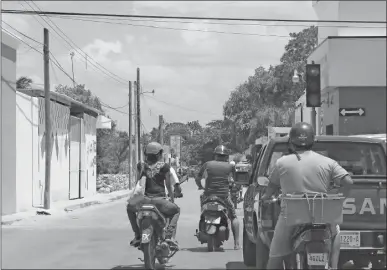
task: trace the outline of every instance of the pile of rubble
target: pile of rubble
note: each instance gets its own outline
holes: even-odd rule
[[[96,186],[98,194],[99,193],[108,193],[121,190],[128,189],[129,187],[129,178],[127,174],[100,174],[102,175],[98,175],[97,180]]]

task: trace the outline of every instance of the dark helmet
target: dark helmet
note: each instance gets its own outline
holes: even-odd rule
[[[217,155],[221,155],[226,156],[230,155],[230,152],[228,148],[223,145],[220,145],[216,147],[214,151],[214,154]]]
[[[163,149],[162,145],[156,142],[151,142],[146,146],[145,151],[145,155],[153,154],[154,155],[158,154],[163,151]]]
[[[315,134],[313,127],[308,123],[304,122],[300,122],[293,125],[289,133],[289,142],[294,145],[300,147],[306,147],[311,146],[314,144]]]

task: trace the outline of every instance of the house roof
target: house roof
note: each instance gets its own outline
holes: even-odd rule
[[[63,104],[70,107],[71,112],[83,112],[87,114],[91,115],[95,117],[102,114],[102,112],[98,110],[73,99],[65,95],[50,91],[50,100]],[[45,97],[45,94],[43,89],[18,89],[16,90],[20,92],[33,97]]]

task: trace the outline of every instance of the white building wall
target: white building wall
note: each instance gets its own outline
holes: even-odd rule
[[[312,1],[313,7],[319,20],[364,21],[386,21],[386,1]],[[386,36],[386,31],[385,24],[353,24],[319,23],[319,31],[318,40],[319,44],[329,36]]]
[[[329,86],[333,87],[348,86],[386,86],[386,37],[374,38],[347,38],[333,39],[329,40],[329,49],[328,53],[329,69]]]
[[[39,122],[38,113],[38,102],[37,98],[29,96],[19,92],[17,92],[16,101],[16,192],[17,212],[29,210],[33,207],[33,184],[38,178],[38,126]]]
[[[16,113],[15,109],[16,105],[16,51],[19,43],[9,35],[2,31],[1,46],[1,71],[0,112],[0,179],[2,187],[1,190],[1,198],[2,214],[10,214],[16,212]]]

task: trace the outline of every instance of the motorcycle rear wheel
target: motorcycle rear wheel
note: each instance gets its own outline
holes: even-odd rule
[[[145,269],[149,269],[152,270],[156,269],[155,265],[156,261],[156,237],[155,233],[153,233],[149,242],[150,243],[143,244],[143,249],[144,259]]]

